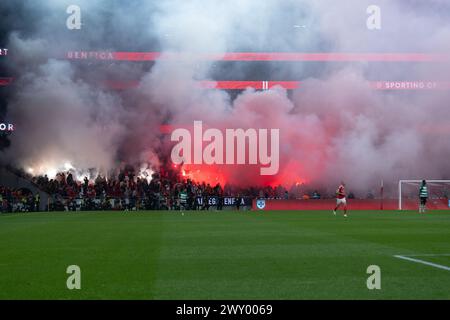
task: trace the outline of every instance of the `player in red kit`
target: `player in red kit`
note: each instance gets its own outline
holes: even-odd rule
[[[341,205],[343,205],[344,213],[344,217],[347,217],[347,207],[345,189],[345,185],[342,181],[341,183],[337,190],[336,191],[336,206],[334,210],[333,209],[333,214],[336,215],[336,212]]]

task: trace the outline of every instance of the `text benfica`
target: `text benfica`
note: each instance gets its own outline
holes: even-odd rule
[[[171,141],[179,142],[173,148],[171,154],[171,160],[176,164],[227,164],[231,165],[238,164],[249,164],[253,165],[260,164],[267,167],[260,167],[260,175],[274,175],[278,173],[279,167],[279,129],[259,129],[248,129],[244,131],[243,129],[226,129],[224,134],[220,129],[210,128],[203,132],[203,128],[202,121],[194,121],[193,138],[189,130],[182,128],[175,129],[171,135]],[[246,158],[248,153],[248,163]],[[192,150],[192,141],[193,143],[193,153]],[[203,142],[207,143],[204,147]],[[270,156],[269,153],[269,145],[270,147]]]
[[[112,52],[107,52],[101,51],[103,52],[91,51],[68,51],[66,57],[69,59],[86,59],[107,60],[113,60],[114,56]]]

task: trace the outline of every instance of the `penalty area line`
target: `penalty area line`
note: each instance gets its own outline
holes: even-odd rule
[[[405,260],[409,261],[426,265],[441,269],[445,270],[450,271],[450,267],[445,266],[443,265],[437,264],[423,260],[400,255],[394,255],[394,257]]]
[[[424,256],[428,257],[441,256],[450,256],[450,254],[415,254],[411,255],[406,255],[410,257],[417,256]]]

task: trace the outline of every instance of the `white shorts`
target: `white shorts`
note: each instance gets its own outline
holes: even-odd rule
[[[337,198],[336,200],[336,204],[339,205],[341,204],[346,205],[346,198],[342,198],[342,199]]]

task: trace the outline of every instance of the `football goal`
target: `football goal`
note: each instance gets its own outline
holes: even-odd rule
[[[398,209],[403,210],[407,209],[414,210],[418,208],[419,200],[419,188],[423,180],[400,180],[398,186]],[[450,204],[449,202],[450,190],[450,180],[426,180],[428,189],[428,201],[430,208],[441,209],[448,209]]]

